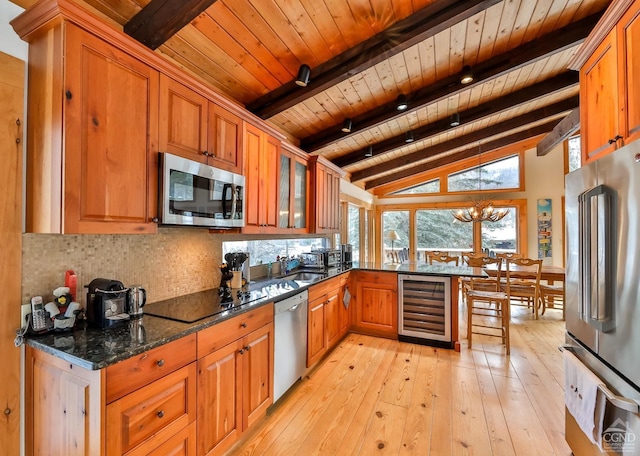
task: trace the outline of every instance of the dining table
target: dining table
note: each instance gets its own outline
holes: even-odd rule
[[[565,282],[565,268],[551,265],[542,265],[541,270],[541,275],[540,279],[546,281],[549,285],[553,285],[555,281],[560,282]],[[511,264],[510,267],[510,277],[521,279],[534,278],[531,268],[523,267],[519,265]],[[497,265],[492,264],[485,267],[484,270],[490,277],[495,277],[497,273]],[[501,274],[506,273],[503,266]]]

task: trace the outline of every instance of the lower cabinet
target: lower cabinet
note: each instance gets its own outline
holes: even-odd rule
[[[198,455],[217,455],[226,452],[252,424],[266,413],[266,408],[273,403],[273,346],[274,342],[273,305],[271,304],[207,329],[198,334],[198,350],[197,439]],[[201,345],[209,347],[210,353],[201,353]]]
[[[128,456],[203,455],[223,454],[254,422],[266,414],[266,409],[273,401],[273,304],[269,304],[100,370],[89,370],[27,345],[25,363],[25,454],[29,456],[44,454],[74,456],[124,455]]]
[[[360,333],[376,336],[397,339],[398,335],[398,322],[397,273],[389,273],[373,271],[354,271],[356,292],[354,297],[355,303],[353,330]]]
[[[311,367],[326,353],[348,332],[350,325],[350,318],[348,309],[344,305],[343,299],[348,280],[348,274],[344,274],[338,277],[326,281],[314,286],[309,289],[308,321],[307,354],[307,367]]]

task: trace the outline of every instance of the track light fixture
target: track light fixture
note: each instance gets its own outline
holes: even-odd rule
[[[345,133],[350,133],[352,130],[353,123],[351,118],[345,118],[341,131]]]
[[[399,111],[403,111],[407,109],[408,107],[408,103],[407,98],[404,94],[400,94],[397,99],[396,109]]]
[[[372,157],[373,155],[373,149],[372,145],[369,145],[366,150],[364,156],[367,157]]]
[[[474,78],[471,66],[467,65],[465,66],[464,66],[461,72],[461,76],[460,83],[463,84],[467,84],[473,81],[475,79]]]
[[[405,143],[410,143],[414,141],[414,135],[412,130],[410,130],[406,132],[405,137]]]
[[[295,81],[297,85],[302,87],[306,87],[310,80],[310,68],[307,64],[304,64],[300,65],[297,77]]]
[[[456,127],[460,125],[460,117],[459,113],[456,112],[450,116],[450,126],[452,127]]]

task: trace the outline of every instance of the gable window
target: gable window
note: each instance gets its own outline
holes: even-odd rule
[[[519,155],[514,155],[508,157],[448,175],[448,192],[463,192],[483,190],[493,191],[497,190],[520,189],[520,159]]]
[[[417,194],[440,193],[440,180],[438,177],[437,179],[433,179],[424,183],[404,189],[400,190],[390,193],[392,195],[413,195]]]

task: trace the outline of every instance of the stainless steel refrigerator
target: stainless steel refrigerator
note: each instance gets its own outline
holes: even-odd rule
[[[626,454],[632,447],[634,452],[628,454],[640,454],[640,419],[638,413],[640,396],[640,141],[636,141],[566,176],[566,229],[567,251],[566,274],[566,311],[567,347],[585,365],[603,381],[602,392],[608,396],[604,429],[616,421],[625,428],[625,439],[639,441],[620,446],[619,454]],[[591,445],[575,447],[584,444],[579,433],[572,425],[571,417],[567,416],[566,438],[575,454],[600,454]]]

